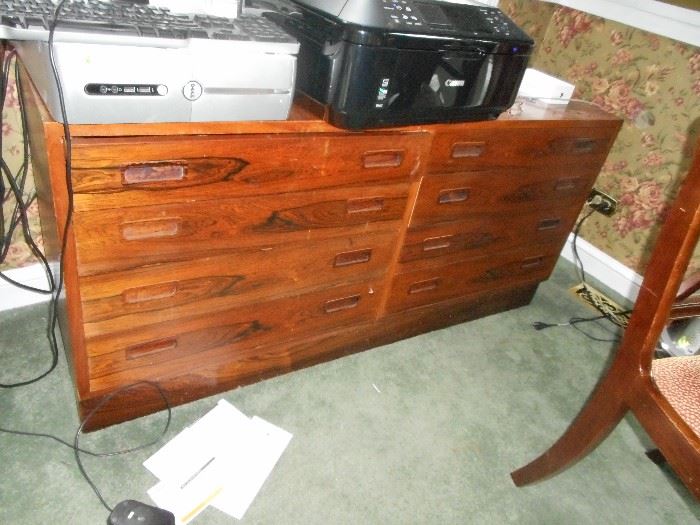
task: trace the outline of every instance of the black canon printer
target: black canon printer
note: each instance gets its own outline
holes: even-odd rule
[[[253,0],[251,5],[271,9],[266,14],[299,40],[301,45],[297,61],[297,89],[329,107],[329,122],[340,127],[352,129],[409,124],[493,119],[513,104],[534,44],[533,40],[498,9],[473,1],[461,4],[431,0]]]

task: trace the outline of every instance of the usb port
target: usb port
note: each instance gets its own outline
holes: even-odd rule
[[[137,88],[138,93],[146,94],[150,94],[152,91],[151,87],[149,86],[141,86]]]
[[[136,87],[132,86],[124,86],[123,88],[123,92],[126,94],[132,94],[136,92]]]

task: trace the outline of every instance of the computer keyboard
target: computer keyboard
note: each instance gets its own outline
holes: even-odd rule
[[[235,19],[209,15],[176,13],[164,8],[116,0],[67,0],[63,5],[58,15],[54,38],[55,42],[74,42],[169,47],[187,47],[192,41],[203,40],[234,41],[243,43],[258,44],[272,43],[276,45],[287,44],[292,53],[299,47],[296,40],[284,32],[273,22],[261,16],[243,14]],[[48,40],[50,27],[58,1],[42,0],[0,0],[0,39],[17,40]]]

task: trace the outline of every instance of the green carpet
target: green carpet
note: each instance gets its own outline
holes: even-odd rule
[[[564,474],[533,486],[516,489],[508,473],[533,458],[557,439],[584,402],[609,358],[612,343],[594,342],[572,328],[552,328],[539,332],[529,327],[533,321],[564,321],[573,315],[591,315],[592,311],[572,298],[567,288],[577,283],[573,266],[562,260],[551,280],[541,286],[532,305],[434,332],[262,382],[175,408],[168,439],[209,410],[222,396],[248,415],[257,415],[293,433],[294,438],[243,519],[248,524],[696,524],[700,518],[700,506],[670,472],[654,465],[644,454],[648,439],[630,417],[596,450]],[[79,473],[71,449],[45,439],[0,434],[0,524],[105,524],[108,513]],[[62,354],[58,369],[38,384],[0,392],[0,426],[26,431],[49,432],[71,442],[78,423],[69,373]],[[46,304],[0,313],[0,381],[6,383],[28,378],[44,368],[50,359],[45,334]],[[84,465],[110,506],[126,498],[150,502],[145,491],[157,481],[140,463],[159,447],[154,447],[124,456],[84,459]],[[80,442],[86,448],[111,451],[145,442],[158,434],[164,422],[163,412],[86,436]],[[210,507],[193,521],[195,525],[236,523],[233,519]],[[603,327],[583,326],[597,336],[611,336]]]

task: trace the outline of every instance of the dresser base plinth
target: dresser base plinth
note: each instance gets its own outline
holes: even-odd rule
[[[319,336],[258,350],[259,359],[254,363],[206,363],[200,369],[173,377],[151,378],[163,389],[171,406],[179,405],[269,378],[442,328],[527,305],[532,300],[539,283],[530,283],[515,288],[447,301],[390,315],[371,323],[355,325]],[[142,383],[121,391],[91,415],[85,426],[85,431],[92,431],[164,410],[166,406],[157,388],[151,384]],[[78,402],[81,421],[113,392],[82,399]],[[465,351],[478,351],[478,349],[465,349]]]

